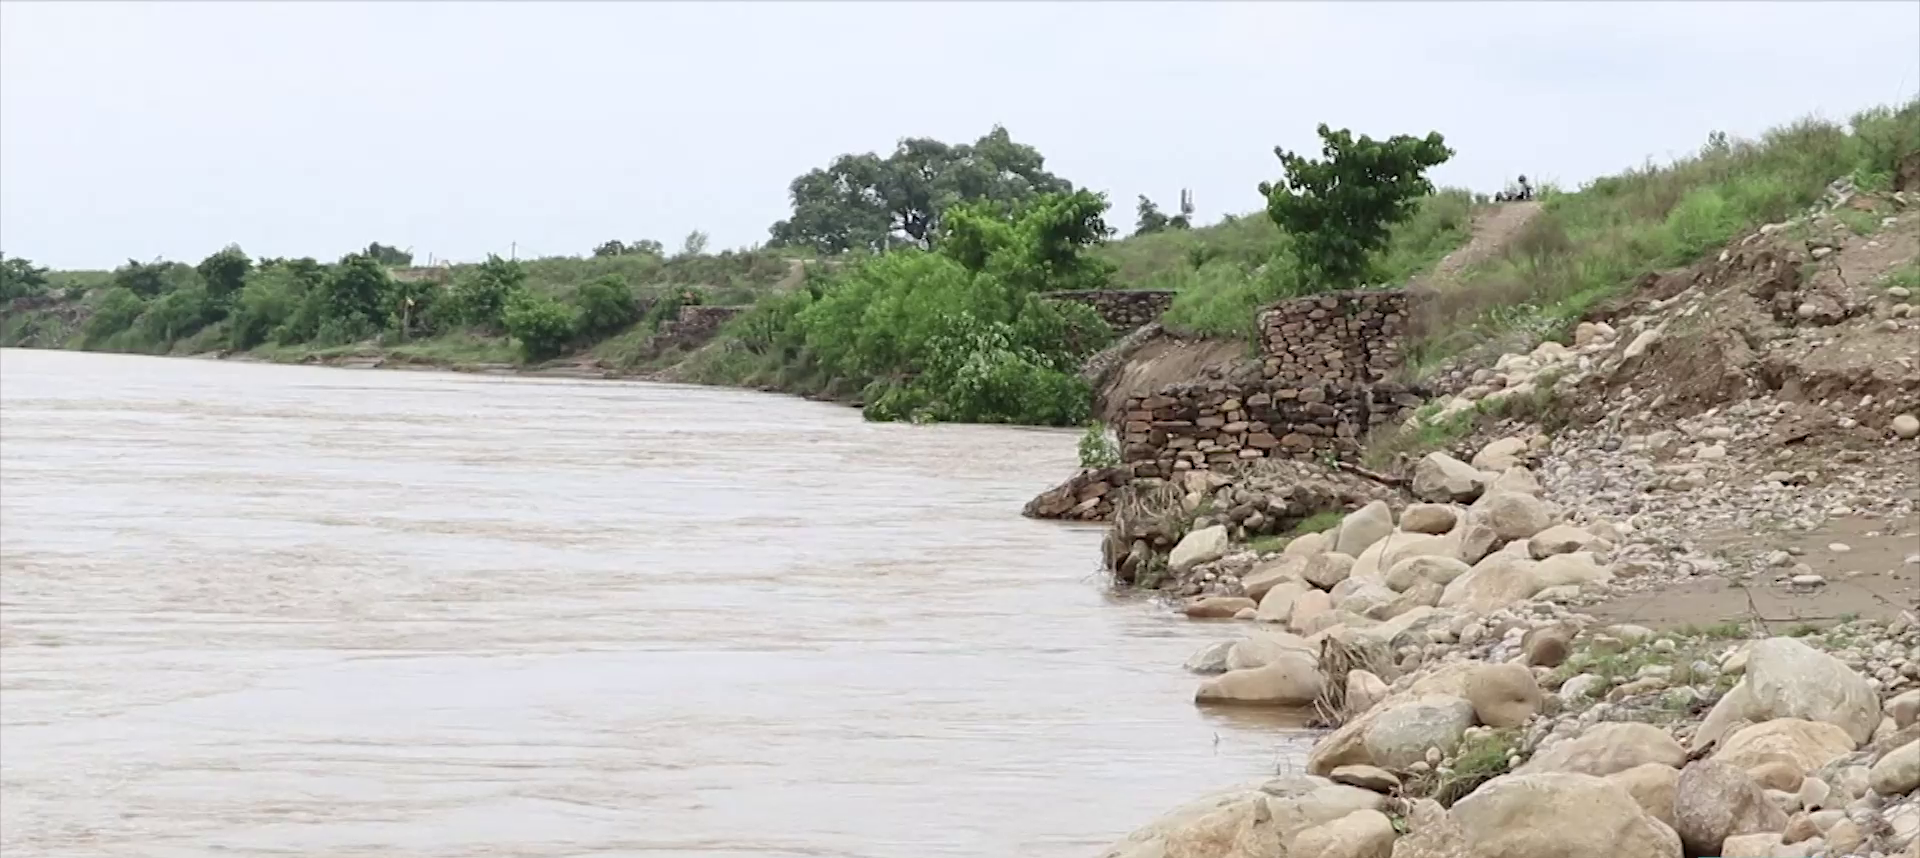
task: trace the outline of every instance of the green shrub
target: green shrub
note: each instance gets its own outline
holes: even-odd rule
[[[638,314],[632,293],[624,281],[613,275],[607,275],[582,285],[575,293],[574,302],[577,308],[576,329],[584,336],[600,336],[621,330],[634,322]]]
[[[519,263],[489,255],[486,261],[472,269],[456,275],[447,300],[450,318],[459,323],[493,331],[505,328],[505,311],[510,300],[525,288],[528,273]]]
[[[503,313],[505,326],[508,332],[518,343],[523,360],[530,362],[542,360],[561,354],[574,335],[573,323],[574,314],[564,305],[548,297],[522,291],[512,296]]]
[[[1087,426],[1078,443],[1078,454],[1081,467],[1090,469],[1112,467],[1120,463],[1119,450],[1103,423],[1091,422]]]
[[[83,329],[83,343],[90,348],[103,344],[110,338],[128,329],[146,311],[146,304],[134,291],[124,286],[115,286],[101,296]]]

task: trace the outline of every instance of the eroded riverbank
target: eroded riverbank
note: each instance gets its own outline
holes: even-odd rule
[[[1115,604],[1094,582],[1100,532],[1020,519],[1016,510],[1073,461],[1074,433],[868,424],[846,408],[716,389],[325,369],[8,350],[0,361],[0,516],[0,725],[1,851],[20,856],[256,854],[869,856],[1088,855],[1163,808],[1166,801],[1303,760],[1304,744],[1249,713],[1195,711],[1188,677],[1168,668],[1219,631],[1169,618],[1146,602]]]

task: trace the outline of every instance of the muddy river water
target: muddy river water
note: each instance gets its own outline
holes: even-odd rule
[[[1073,432],[864,424],[854,410],[747,392],[656,385],[347,370],[10,350],[0,353],[0,854],[26,856],[874,856],[1088,856],[1169,807],[1209,790],[1298,764],[1302,739],[1242,714],[1197,711],[1180,661],[1226,631],[1106,595],[1096,573],[1099,531],[1021,519],[1020,505],[1073,467]]]

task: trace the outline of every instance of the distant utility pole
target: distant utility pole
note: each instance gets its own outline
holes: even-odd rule
[[[510,261],[517,259],[517,242],[510,242]]]

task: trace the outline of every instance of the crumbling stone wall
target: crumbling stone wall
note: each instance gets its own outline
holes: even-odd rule
[[[1257,316],[1264,359],[1262,374],[1270,380],[1287,387],[1315,387],[1325,384],[1365,385],[1389,379],[1404,363],[1412,313],[1428,294],[1409,290],[1357,290],[1306,296],[1276,303]]]
[[[1385,382],[1368,385],[1334,383],[1297,387],[1270,380],[1242,384],[1220,379],[1168,386],[1156,393],[1129,398],[1120,429],[1123,461],[1140,477],[1167,477],[1184,470],[1200,470],[1266,457],[1302,458],[1355,453],[1372,427],[1406,418],[1427,398],[1420,388]]]
[[[683,350],[690,350],[704,344],[713,338],[724,324],[748,308],[736,306],[713,306],[692,305],[680,307],[675,319],[661,326],[650,344],[656,353],[673,346]]]
[[[1124,335],[1158,319],[1171,305],[1175,293],[1171,291],[1137,290],[1095,290],[1046,293],[1043,297],[1050,300],[1083,304],[1094,308],[1118,335]]]

